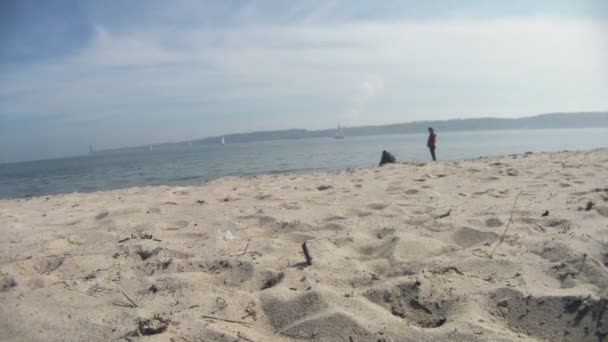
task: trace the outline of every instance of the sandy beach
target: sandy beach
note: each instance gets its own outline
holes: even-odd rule
[[[331,173],[287,174],[221,179],[193,187],[144,187],[93,193],[80,193],[0,201],[0,341],[13,341],[375,341],[608,341],[608,148],[589,151],[529,154],[438,163],[403,163]],[[305,241],[313,262],[308,266],[301,247]]]

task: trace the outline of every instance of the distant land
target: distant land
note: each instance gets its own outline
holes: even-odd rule
[[[350,137],[393,134],[403,134],[426,133],[427,127],[432,127],[439,132],[494,130],[554,129],[608,127],[608,112],[579,112],[575,113],[551,113],[528,117],[516,118],[480,118],[427,121],[371,126],[343,127],[343,131],[346,138]],[[320,138],[331,138],[335,136],[336,128],[320,130],[294,129],[271,131],[262,131],[224,135],[226,144],[279,140],[290,140]],[[222,136],[215,136],[192,141],[165,143],[142,147],[131,147],[108,150],[101,150],[93,153],[113,153],[127,150],[156,148],[163,149],[182,146],[190,143],[194,146],[201,145],[217,145],[221,143]]]

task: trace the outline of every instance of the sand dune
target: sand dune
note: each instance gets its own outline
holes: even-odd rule
[[[146,187],[85,194],[70,194],[0,202],[0,341],[103,341],[116,340],[177,341],[554,341],[608,341],[608,149],[590,151],[517,155],[468,161],[400,164],[338,172],[223,178],[198,187]],[[306,264],[301,246],[305,241],[313,258],[311,267]]]

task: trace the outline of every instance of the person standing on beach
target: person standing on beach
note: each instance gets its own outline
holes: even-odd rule
[[[427,147],[429,148],[433,161],[436,161],[435,151],[436,145],[436,135],[432,127],[429,127],[428,129],[429,135],[427,141]]]

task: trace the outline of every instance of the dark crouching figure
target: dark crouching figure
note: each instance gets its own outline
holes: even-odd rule
[[[381,159],[379,165],[379,166],[383,166],[384,164],[391,163],[395,163],[396,159],[395,158],[392,154],[385,150],[383,150]]]

